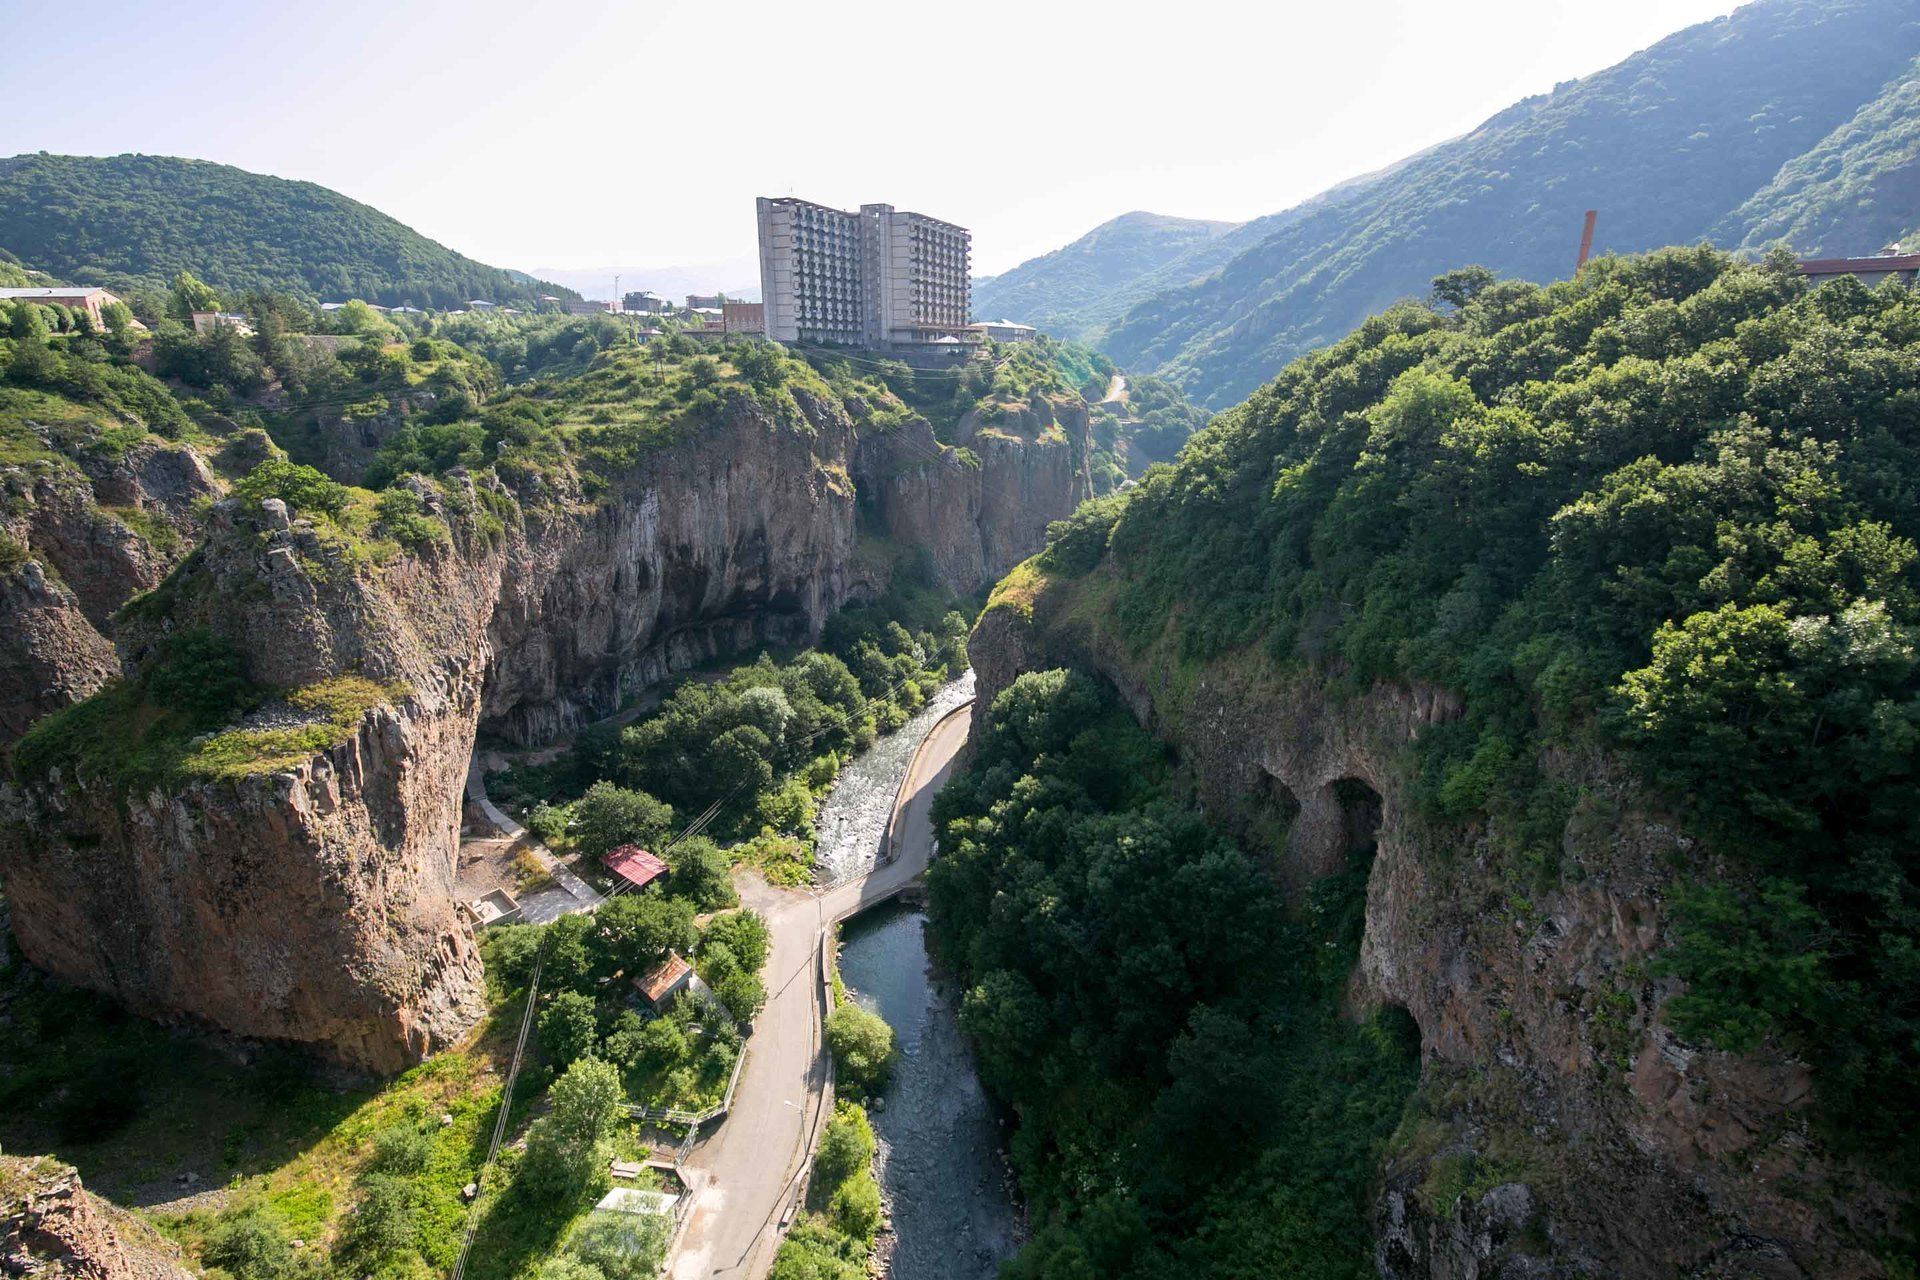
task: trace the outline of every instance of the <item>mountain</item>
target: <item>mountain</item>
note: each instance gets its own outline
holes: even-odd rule
[[[159,286],[184,269],[225,291],[265,287],[325,300],[355,297],[386,305],[455,306],[473,298],[528,303],[543,293],[570,295],[572,291],[479,263],[438,244],[373,208],[313,183],[292,181],[205,161],[131,154],[109,157],[62,156],[40,153],[0,159],[0,248],[62,280],[134,288]]]
[[[1688,28],[1604,71],[1517,103],[1469,133],[1198,246],[1115,289],[1127,312],[1091,335],[1119,364],[1162,373],[1212,408],[1238,401],[1297,354],[1335,339],[1399,297],[1424,295],[1432,275],[1472,262],[1535,281],[1565,277],[1572,266],[1584,210],[1599,210],[1596,251],[1626,252],[1710,238],[1719,246],[1757,249],[1782,237],[1804,252],[1869,253],[1920,224],[1912,194],[1919,185],[1914,58],[1920,51],[1920,0],[1756,0],[1728,17]],[[1036,289],[1025,318],[1066,312],[1085,325],[1086,303],[1073,279]],[[1028,277],[1068,247],[993,281]]]
[[[677,266],[535,267],[534,274],[545,280],[556,281],[591,298],[610,298],[617,275],[621,293],[644,290],[677,302],[690,294],[725,294],[728,298],[747,301],[759,300],[758,259],[750,254],[732,258]]]
[[[1225,261],[1227,254],[1211,260],[1207,251],[1239,224],[1174,217],[1136,210],[1102,224],[1067,246],[998,275],[974,282],[972,306],[974,316],[985,319],[1009,318],[1036,325],[1051,334],[1073,341],[1086,340],[1153,290],[1139,286],[1146,281],[1158,282],[1157,271],[1176,261],[1186,260],[1199,275]]]
[[[1920,221],[1920,63],[1910,61],[1883,91],[1810,151],[1783,166],[1773,180],[1714,229],[1716,241],[1739,241],[1740,247],[1753,252],[1783,240],[1804,254],[1837,256],[1871,251],[1896,234],[1914,232]]]

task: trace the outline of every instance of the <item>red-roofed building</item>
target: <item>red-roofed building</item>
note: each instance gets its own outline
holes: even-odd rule
[[[631,985],[657,1010],[662,1009],[684,990],[698,995],[705,995],[708,989],[694,972],[690,964],[677,953],[670,951],[666,959],[652,971],[634,978]]]
[[[642,889],[666,874],[668,865],[660,858],[634,845],[628,844],[611,849],[603,858],[603,864],[611,875],[634,890]]]

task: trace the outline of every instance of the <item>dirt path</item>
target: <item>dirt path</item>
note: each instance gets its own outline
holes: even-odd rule
[[[794,1198],[804,1158],[823,1106],[827,1062],[821,1037],[820,940],[827,926],[895,893],[921,875],[933,851],[930,805],[966,740],[969,718],[964,708],[934,724],[909,766],[894,815],[899,855],[866,876],[822,893],[777,889],[752,876],[741,883],[742,903],[765,915],[771,931],[767,1005],[755,1023],[731,1114],[695,1146],[687,1163],[705,1179],[669,1273],[678,1280],[717,1276],[756,1280],[767,1272],[779,1241],[779,1227]]]

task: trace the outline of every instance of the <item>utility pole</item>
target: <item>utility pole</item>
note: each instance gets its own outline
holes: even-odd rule
[[[1588,209],[1585,213],[1584,225],[1579,247],[1575,270],[1576,275],[1588,259],[1591,251],[1597,215],[1597,210]]]

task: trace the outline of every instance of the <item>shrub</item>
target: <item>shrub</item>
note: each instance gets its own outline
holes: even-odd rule
[[[841,1079],[854,1091],[870,1095],[878,1094],[884,1089],[890,1075],[896,1050],[892,1028],[881,1018],[853,1003],[843,1003],[826,1018],[825,1036]]]

